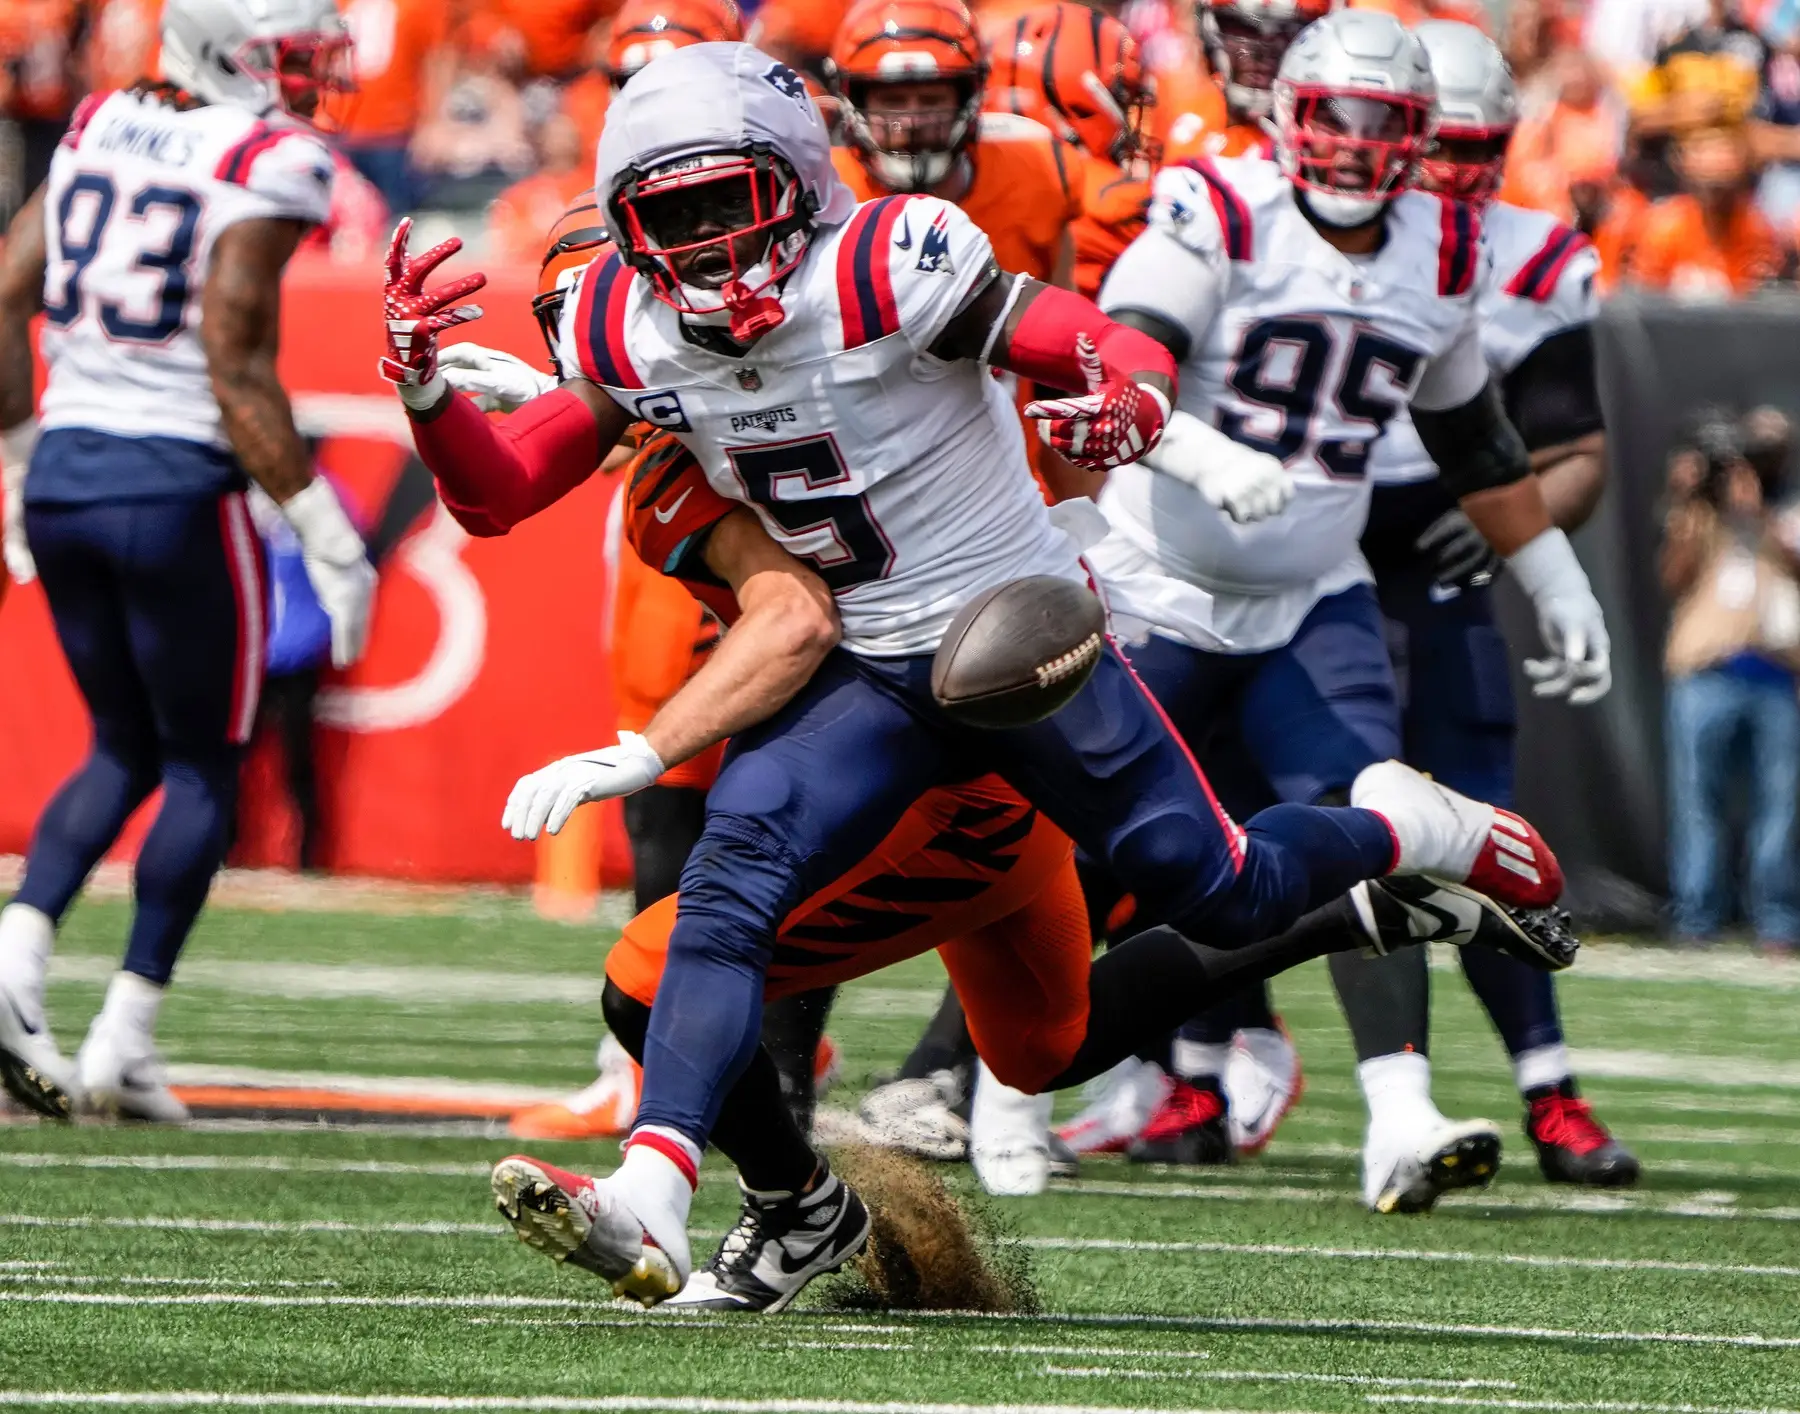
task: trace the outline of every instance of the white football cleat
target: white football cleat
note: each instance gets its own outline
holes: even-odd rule
[[[16,1101],[39,1114],[52,1119],[69,1120],[74,1114],[78,1096],[75,1066],[61,1054],[47,1024],[41,992],[0,981],[0,1084]]]
[[[970,1121],[969,1149],[972,1166],[985,1191],[993,1196],[1026,1197],[1042,1194],[1048,1186],[1051,1168],[1049,1123],[1054,1094],[1030,1095],[999,1082],[983,1062],[978,1069]]]
[[[866,1094],[857,1109],[869,1143],[937,1162],[960,1162],[968,1156],[969,1126],[952,1108],[960,1097],[960,1087],[951,1071],[939,1071],[924,1079],[900,1079],[878,1087]]]
[[[1475,800],[1440,785],[1400,761],[1388,760],[1363,769],[1351,787],[1351,805],[1382,815],[1396,838],[1398,855],[1394,874],[1430,874],[1468,885],[1498,901],[1523,908],[1545,908],[1555,903],[1563,889],[1563,874],[1555,856],[1535,828],[1518,815]]]
[[[1277,1029],[1245,1028],[1235,1034],[1223,1077],[1231,1142],[1240,1155],[1254,1155],[1266,1148],[1284,1118],[1304,1092],[1304,1077],[1298,1053],[1283,1023],[1277,1018]]]
[[[185,1124],[190,1118],[188,1108],[169,1088],[164,1064],[149,1035],[108,1022],[104,1013],[94,1020],[77,1056],[76,1067],[83,1106],[90,1113],[107,1118],[173,1125]]]
[[[556,1261],[571,1263],[610,1281],[614,1294],[650,1307],[675,1296],[683,1287],[683,1276],[670,1256],[649,1240],[644,1228],[615,1191],[602,1182],[523,1155],[512,1155],[496,1164],[490,1178],[497,1209],[510,1222],[522,1242]]]
[[[1426,1114],[1420,1126],[1386,1124],[1379,1129],[1371,1122],[1363,1152],[1363,1195],[1369,1209],[1383,1214],[1428,1212],[1444,1192],[1487,1186],[1500,1164],[1501,1131],[1494,1122],[1483,1119],[1456,1121]]]
[[[1140,1134],[1172,1090],[1173,1083],[1160,1066],[1136,1057],[1129,1057],[1082,1087],[1087,1104],[1075,1117],[1058,1128],[1057,1135],[1076,1155],[1122,1152]]]

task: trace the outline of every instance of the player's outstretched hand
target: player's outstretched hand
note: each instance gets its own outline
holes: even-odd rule
[[[462,249],[462,242],[454,236],[415,258],[407,253],[412,219],[404,217],[397,225],[386,258],[384,308],[387,336],[387,353],[378,366],[382,377],[395,384],[403,401],[414,407],[429,406],[443,394],[444,384],[438,377],[437,338],[441,333],[482,316],[481,306],[459,303],[486,285],[485,275],[475,272],[426,292],[423,281],[439,266]]]
[[[438,367],[451,387],[469,396],[480,411],[510,413],[536,397],[554,390],[558,385],[557,379],[510,354],[470,342],[463,342],[446,346],[438,355]]]
[[[666,770],[658,754],[640,734],[621,730],[618,744],[585,754],[566,757],[521,778],[511,792],[500,823],[516,840],[535,840],[542,831],[557,835],[576,808],[583,804],[632,794],[653,783]]]
[[[362,540],[350,521],[329,481],[317,476],[309,485],[280,505],[300,543],[304,568],[331,626],[331,657],[334,667],[347,668],[360,659],[365,649],[377,575],[367,558]]]
[[[1282,514],[1296,492],[1293,479],[1280,459],[1237,442],[1193,415],[1178,411],[1171,417],[1164,438],[1146,464],[1193,487],[1211,505],[1224,511],[1237,524],[1251,524]]]
[[[1169,417],[1169,403],[1160,390],[1119,374],[1108,374],[1090,337],[1084,333],[1076,336],[1076,356],[1089,391],[1083,396],[1035,401],[1027,405],[1023,415],[1036,420],[1043,441],[1070,461],[1089,470],[1103,471],[1135,461],[1158,444]]]

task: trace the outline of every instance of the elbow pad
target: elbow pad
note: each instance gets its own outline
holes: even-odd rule
[[[1439,469],[1444,488],[1455,499],[1520,482],[1531,475],[1530,455],[1521,436],[1505,415],[1497,390],[1491,381],[1471,400],[1462,406],[1438,410],[1413,409],[1412,416],[1423,445]]]

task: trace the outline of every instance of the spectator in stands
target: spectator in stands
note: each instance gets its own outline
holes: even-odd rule
[[[1610,89],[1598,64],[1581,50],[1567,50],[1556,55],[1543,71],[1539,87],[1544,101],[1522,117],[1510,146],[1503,200],[1552,213],[1568,223],[1576,220],[1578,212],[1572,189],[1578,181],[1603,186],[1610,184],[1616,170],[1624,134],[1624,114],[1617,95]]]
[[[1792,426],[1782,413],[1765,407],[1739,423],[1716,411],[1698,418],[1692,438],[1671,458],[1661,573],[1674,608],[1665,650],[1671,887],[1677,935],[1694,942],[1713,941],[1729,921],[1732,904],[1728,817],[1733,794],[1748,794],[1748,916],[1764,946],[1788,950],[1800,941],[1800,831],[1800,709],[1795,670],[1800,666],[1800,524],[1793,512],[1778,513],[1792,450]]]
[[[538,160],[536,172],[505,190],[494,202],[488,212],[488,245],[490,257],[534,267],[541,260],[549,232],[579,194],[593,185],[593,166],[586,158],[583,139],[574,122],[563,113],[555,113],[538,126],[533,138]]]
[[[91,0],[84,44],[78,67],[89,92],[125,88],[141,77],[152,75],[157,67],[160,44],[159,27],[161,0]]]
[[[559,84],[573,80],[600,58],[605,35],[605,21],[617,7],[617,0],[483,0],[471,22],[474,44],[490,53],[512,73],[524,81],[547,80]]]
[[[75,0],[5,0],[0,5],[0,115],[14,131],[18,145],[15,161],[16,184],[13,193],[0,195],[0,204],[6,216],[45,179],[53,153],[66,128],[76,97],[72,53],[82,17]]]
[[[344,153],[377,190],[395,215],[414,210],[421,195],[410,149],[416,130],[427,116],[439,112],[457,62],[449,43],[448,5],[442,0],[348,0],[343,13],[353,38],[359,92],[341,142]]]
[[[1684,137],[1675,149],[1674,163],[1683,191],[1656,203],[1644,219],[1642,232],[1628,256],[1627,283],[1688,298],[1721,298],[1745,294],[1791,274],[1792,253],[1756,206],[1754,169],[1747,132],[1740,127],[1704,129]]]
[[[1771,49],[1764,71],[1753,134],[1758,157],[1764,165],[1758,193],[1759,206],[1776,228],[1792,237],[1800,211],[1800,33]]]

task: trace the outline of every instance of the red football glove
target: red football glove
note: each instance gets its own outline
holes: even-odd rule
[[[1075,357],[1089,390],[1085,396],[1035,401],[1025,406],[1024,416],[1035,419],[1043,441],[1073,463],[1096,472],[1137,461],[1159,442],[1170,412],[1166,398],[1156,389],[1121,375],[1108,375],[1091,338],[1085,333],[1076,335]]]
[[[386,259],[384,306],[387,334],[387,354],[379,363],[380,376],[404,389],[429,385],[437,375],[437,336],[447,330],[483,316],[479,306],[457,303],[485,286],[485,275],[476,272],[427,292],[422,289],[424,278],[463,247],[461,240],[453,237],[414,259],[409,257],[407,247],[412,221],[405,217],[397,224]]]

